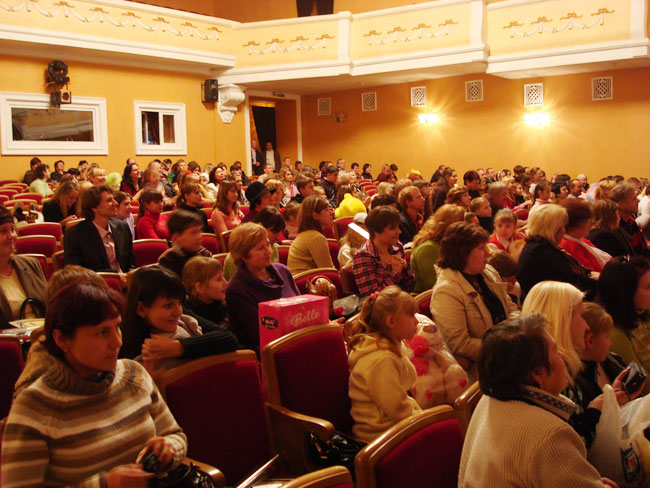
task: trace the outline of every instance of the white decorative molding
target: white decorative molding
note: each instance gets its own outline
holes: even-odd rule
[[[136,155],[187,155],[187,136],[185,104],[163,102],[134,100],[134,128]],[[142,112],[157,112],[159,116],[159,129],[160,139],[159,144],[150,144],[142,141],[143,128],[142,125]],[[165,143],[162,136],[163,132],[163,116],[172,116],[174,124],[174,142]]]
[[[437,26],[443,28],[436,32],[431,31],[432,26],[421,22],[418,26],[412,28],[414,34],[406,36],[401,34],[407,30],[398,26],[387,32],[386,37],[380,38],[382,34],[375,30],[371,30],[362,37],[368,37],[368,41],[369,45],[383,45],[393,43],[397,41],[409,42],[418,39],[428,38],[433,39],[445,35],[449,35],[451,25],[457,25],[460,23],[451,19],[447,19],[442,23]]]
[[[246,97],[243,89],[235,84],[228,84],[222,85],[220,82],[219,87],[219,93],[218,112],[223,123],[231,123],[237,110],[239,105],[244,101]]]
[[[261,44],[254,41],[250,41],[242,46],[250,48],[248,54],[250,55],[254,54],[261,55],[278,52],[279,53],[285,53],[297,50],[314,50],[324,48],[326,47],[328,39],[334,39],[334,37],[327,34],[323,34],[316,38],[315,39],[316,43],[311,45],[307,44],[308,39],[302,36],[298,36],[294,39],[290,41],[292,43],[287,49],[279,45],[286,41],[276,38],[275,38],[265,43],[270,46],[262,51],[256,48]]]
[[[162,50],[160,45],[129,41],[116,38],[110,38],[84,35],[59,31],[48,30],[0,24],[0,39],[17,42],[24,46],[35,46],[41,53],[41,57],[45,55],[44,46],[52,46],[53,50],[60,51],[62,47],[69,48],[76,52],[87,53],[86,57],[89,62],[102,62],[97,59],[98,52],[115,55],[118,59],[113,59],[113,63],[119,63],[120,55],[124,55],[125,59],[147,57],[167,60],[178,67],[196,65],[200,65],[204,69],[230,67],[235,66],[235,57],[208,51],[188,49],[171,46],[166,46]]]
[[[584,71],[589,71],[589,64],[613,61],[629,60],[629,62],[650,64],[650,40],[646,38],[641,40],[617,41],[577,46],[547,50],[531,51],[513,54],[489,56],[486,73],[509,78],[531,77],[533,73],[544,74],[544,69],[586,65]]]
[[[159,30],[179,37],[188,36],[196,37],[202,40],[220,40],[219,33],[223,32],[215,25],[208,27],[204,35],[191,21],[187,21],[175,28],[170,21],[161,16],[152,19],[150,25],[145,24],[133,10],[134,5],[125,5],[120,8],[127,8],[127,12],[121,12],[121,16],[126,18],[122,21],[114,19],[109,12],[100,7],[88,10],[88,15],[81,13],[72,5],[63,0],[53,4],[55,8],[51,10],[42,7],[37,0],[22,0],[16,5],[12,7],[0,0],[0,8],[11,13],[19,12],[24,8],[27,13],[36,12],[44,17],[55,18],[61,15],[67,18],[74,18],[81,22],[90,24],[94,22],[102,23],[106,21],[115,27],[122,28],[129,26],[141,28],[148,32],[154,32]]]
[[[605,8],[600,8],[599,10],[591,14],[593,21],[583,23],[580,19],[585,15],[578,15],[574,12],[569,12],[563,17],[559,19],[566,21],[558,26],[549,25],[553,22],[553,19],[548,19],[544,16],[540,17],[530,23],[535,26],[530,31],[523,31],[519,29],[525,25],[516,21],[511,21],[509,25],[503,27],[510,30],[510,37],[529,37],[537,34],[562,32],[566,29],[589,29],[598,25],[602,26],[605,22],[605,14],[612,14],[616,11]]]
[[[51,109],[49,95],[43,94],[0,92],[0,123],[3,155],[108,155],[108,137],[106,99],[102,98],[72,96],[72,104],[61,105],[60,110],[65,111],[88,111],[92,113],[93,141],[35,141],[13,140],[12,113],[12,108]]]

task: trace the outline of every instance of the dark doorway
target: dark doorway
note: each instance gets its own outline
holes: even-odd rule
[[[262,151],[264,151],[266,142],[271,142],[274,149],[277,149],[276,140],[275,108],[275,107],[251,106],[252,110],[255,128],[260,146]]]

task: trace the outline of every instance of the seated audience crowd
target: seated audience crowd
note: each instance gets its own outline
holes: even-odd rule
[[[21,325],[23,319],[44,321],[31,335],[26,363],[14,389],[14,398],[4,429],[0,466],[2,486],[145,486],[151,477],[138,463],[143,454],[153,451],[165,469],[179,465],[188,450],[188,441],[157,390],[156,382],[168,371],[190,360],[250,348],[261,358],[258,304],[305,293],[303,276],[328,272],[340,298],[353,293],[361,300],[358,308],[337,321],[338,309],[330,308],[332,323],[339,323],[348,347],[351,436],[366,444],[387,430],[423,410],[415,400],[414,385],[423,368],[409,350],[426,312],[449,352],[482,394],[465,435],[458,477],[458,487],[617,486],[587,460],[587,452],[597,439],[606,386],[611,384],[620,407],[650,392],[650,381],[629,390],[623,386],[633,362],[650,372],[650,253],[649,184],[646,178],[607,177],[590,185],[584,175],[555,174],[549,181],[541,168],[516,165],[513,170],[472,169],[459,181],[457,170],[441,164],[427,180],[417,169],[398,180],[395,164],[375,168],[354,162],[348,172],[343,158],[311,166],[268,149],[262,153],[254,143],[253,176],[244,173],[241,162],[199,165],[196,161],[153,160],[144,167],[130,157],[121,173],[109,173],[97,164],[83,161],[67,170],[62,159],[50,167],[34,157],[21,183],[4,182],[0,190],[0,302],[2,330]],[[52,231],[57,247],[40,255],[27,236],[41,237]],[[40,222],[51,226],[26,232]]]

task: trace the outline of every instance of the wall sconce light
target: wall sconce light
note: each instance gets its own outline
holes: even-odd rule
[[[337,111],[339,112],[334,112],[333,115],[335,119],[336,122],[345,122],[347,115],[346,113],[342,111]]]
[[[526,113],[524,117],[525,123],[530,126],[534,128],[541,128],[546,127],[550,125],[550,118],[548,114],[543,112],[537,112],[533,113]]]
[[[436,123],[438,122],[440,118],[438,114],[436,113],[422,113],[424,114],[419,114],[418,117],[421,123],[425,124],[429,124]]]

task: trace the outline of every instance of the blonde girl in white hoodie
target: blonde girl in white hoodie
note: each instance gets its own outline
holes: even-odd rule
[[[362,308],[358,322],[354,325],[350,342],[351,352],[349,358],[350,369],[349,394],[351,401],[351,415],[354,421],[353,432],[354,437],[365,442],[370,442],[399,421],[421,411],[415,400],[408,395],[408,390],[413,386],[417,375],[414,367],[406,355],[403,340],[410,340],[417,331],[417,320],[415,316],[418,308],[412,296],[393,285],[372,294],[367,298]]]

